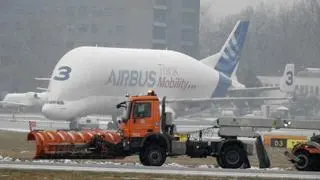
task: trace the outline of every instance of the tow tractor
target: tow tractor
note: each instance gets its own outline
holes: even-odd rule
[[[207,128],[196,132],[185,133],[187,140],[181,137],[186,137],[174,131],[176,130],[169,113],[166,113],[166,96],[160,101],[154,91],[150,91],[147,95],[129,96],[127,101],[119,103],[116,108],[124,108],[124,115],[119,122],[119,127],[117,131],[109,131],[100,129],[92,130],[73,131],[59,130],[54,131],[34,130],[29,133],[27,139],[36,142],[36,148],[35,159],[108,159],[123,158],[133,155],[138,155],[141,163],[146,166],[160,166],[164,164],[167,157],[185,155],[191,158],[205,158],[209,156],[216,157],[218,165],[223,168],[250,168],[250,163],[248,159],[247,144],[238,139],[238,137],[252,137],[256,138],[256,150],[260,168],[270,168],[270,160],[262,142],[261,137],[255,130],[255,128],[275,127],[280,128],[285,127],[286,121],[277,120],[273,121],[262,119],[250,119],[222,118],[218,119],[217,127]],[[209,131],[218,127],[218,133],[219,139],[211,140],[203,140],[203,134]]]
[[[289,159],[294,165],[297,170],[302,171],[319,171],[320,169],[320,135],[316,135],[316,136],[311,137],[310,141],[305,142],[296,144],[291,151],[292,152],[286,151],[285,150],[285,155],[289,157]]]

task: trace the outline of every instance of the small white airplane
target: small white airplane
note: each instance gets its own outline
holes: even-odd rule
[[[35,93],[37,92],[27,92],[25,93],[10,93],[6,94],[2,101],[0,101],[0,105],[1,104],[3,108],[16,108],[20,109],[26,107],[37,107],[41,108],[47,98],[47,92]]]
[[[187,55],[175,51],[169,50],[136,49],[122,48],[94,47],[78,47],[66,53],[55,66],[51,77],[45,80],[50,79],[47,91],[47,99],[42,108],[42,112],[47,118],[55,120],[71,120],[70,128],[73,128],[76,123],[76,119],[90,114],[106,114],[110,115],[117,113],[116,104],[125,100],[125,94],[136,94],[145,93],[150,89],[154,89],[159,97],[167,96],[168,101],[171,104],[167,106],[168,111],[174,112],[180,105],[184,106],[189,103],[206,103],[216,101],[249,100],[252,99],[268,100],[287,99],[287,97],[227,97],[228,91],[258,91],[279,89],[285,92],[291,92],[294,80],[293,77],[294,65],[287,65],[281,82],[283,85],[275,88],[267,87],[247,88],[235,79],[235,71],[239,62],[240,52],[244,44],[249,22],[245,21],[238,21],[236,25],[220,52],[202,60],[197,60]]]

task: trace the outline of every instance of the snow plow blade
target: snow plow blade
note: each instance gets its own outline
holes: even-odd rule
[[[121,136],[114,132],[99,130],[68,131],[31,131],[27,137],[28,141],[35,141],[36,147],[36,151],[34,159],[98,159],[117,158],[121,158],[123,155],[122,150]]]

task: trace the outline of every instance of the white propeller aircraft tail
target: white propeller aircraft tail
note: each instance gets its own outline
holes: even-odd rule
[[[294,74],[294,64],[288,64],[285,66],[285,70],[283,75],[281,79],[280,85],[280,89],[282,92],[289,93],[293,93],[295,88],[295,86],[294,81],[295,83]]]

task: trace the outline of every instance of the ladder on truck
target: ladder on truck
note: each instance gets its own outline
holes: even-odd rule
[[[200,141],[203,137],[203,134],[207,134],[211,132],[216,129],[218,130],[218,136],[225,139],[235,139],[239,137],[254,138],[256,139],[255,144],[256,149],[257,157],[259,161],[259,168],[270,168],[271,166],[270,160],[267,152],[262,141],[261,133],[260,135],[258,132],[259,129],[268,128],[279,129],[283,128],[290,129],[301,129],[316,130],[320,130],[320,120],[300,120],[280,119],[246,118],[237,118],[223,117],[217,119],[217,125],[207,128],[191,132],[188,133],[187,138],[194,137],[198,137]],[[246,162],[246,167],[249,168],[251,167],[249,161]]]

